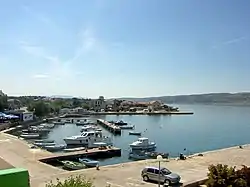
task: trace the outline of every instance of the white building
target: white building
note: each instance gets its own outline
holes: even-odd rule
[[[91,99],[89,105],[90,105],[90,109],[93,109],[95,111],[101,111],[102,109],[105,110],[106,108],[106,101],[105,101],[103,96],[101,96],[97,99]]]
[[[22,120],[25,121],[32,121],[34,118],[33,112],[23,112],[22,115]]]

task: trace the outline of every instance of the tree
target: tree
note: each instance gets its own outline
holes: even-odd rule
[[[0,112],[3,112],[4,110],[4,109],[8,108],[8,100],[7,102],[8,99],[6,95],[2,96],[0,96]]]
[[[87,180],[84,178],[80,176],[77,176],[75,177],[72,176],[70,177],[64,181],[59,181],[61,180],[57,179],[57,183],[55,184],[54,184],[51,182],[47,184],[46,183],[46,187],[94,187],[93,183],[89,180]]]
[[[47,113],[48,115],[50,111],[50,107],[48,106],[49,105],[41,101],[37,101],[39,102],[34,103],[33,109],[34,107],[34,114],[39,117],[42,117],[47,115]]]
[[[80,107],[81,105],[81,100],[77,98],[75,98],[71,99],[73,100],[72,105],[74,108]]]
[[[90,106],[86,103],[85,103],[82,105],[83,109],[89,110],[90,108]]]

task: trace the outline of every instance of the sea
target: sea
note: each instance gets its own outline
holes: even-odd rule
[[[149,138],[150,141],[156,142],[158,152],[169,153],[171,157],[175,157],[182,153],[188,155],[196,153],[250,143],[250,107],[229,106],[207,105],[178,105],[179,109],[182,111],[193,111],[194,115],[158,115],[154,116],[140,115],[111,115],[90,117],[91,120],[101,119],[110,120],[122,120],[132,125],[135,125],[135,131],[142,132],[142,136]],[[128,159],[129,150],[129,144],[137,140],[138,137],[129,135],[129,130],[123,130],[121,135],[115,136],[109,132],[103,129],[104,134],[112,137],[115,147],[122,148],[122,156],[103,160],[100,161],[102,165],[114,164],[132,161]],[[63,138],[67,136],[79,135],[81,127],[73,124],[67,124],[63,125],[58,125],[49,133],[47,138],[55,140],[57,143],[64,144]]]

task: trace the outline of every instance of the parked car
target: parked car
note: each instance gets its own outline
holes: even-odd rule
[[[160,172],[158,167],[146,167],[142,170],[141,175],[144,181],[149,181],[149,180],[158,182],[159,181],[165,185],[178,184],[180,181],[181,177],[177,174],[172,172],[166,168],[160,168]]]

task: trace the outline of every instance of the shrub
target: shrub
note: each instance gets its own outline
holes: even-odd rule
[[[46,184],[46,187],[94,187],[93,183],[89,180],[87,180],[84,178],[80,176],[77,176],[75,177],[72,176],[67,179],[63,181],[60,181],[58,178],[56,184],[53,184],[52,181],[50,183]]]
[[[209,169],[208,176],[208,180],[206,184],[209,187],[246,187],[250,186],[250,168],[243,166],[243,168],[239,170],[236,170],[235,167],[230,167],[227,165],[217,164],[219,165],[213,165],[209,166],[208,171]]]

